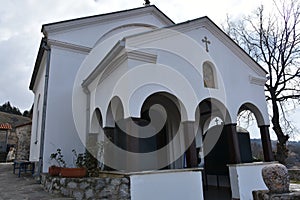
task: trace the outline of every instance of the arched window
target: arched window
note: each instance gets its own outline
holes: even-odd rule
[[[214,68],[212,64],[208,62],[205,62],[203,65],[203,75],[204,87],[211,88],[216,88],[216,82],[215,77]]]
[[[40,116],[40,110],[39,112],[40,101],[40,95],[39,93],[37,102],[36,107],[37,112],[36,116],[36,119],[35,124],[36,122],[35,128],[36,126],[35,135],[35,140],[34,144],[37,144],[38,142],[38,136],[40,129],[39,131],[40,118],[39,120]]]

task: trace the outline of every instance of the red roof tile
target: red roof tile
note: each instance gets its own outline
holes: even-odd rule
[[[4,123],[0,124],[0,129],[9,130],[7,129],[12,129],[12,126],[8,123]]]

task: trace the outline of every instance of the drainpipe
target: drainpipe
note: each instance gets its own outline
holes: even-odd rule
[[[50,60],[51,50],[49,46],[47,44],[47,39],[43,40],[43,49],[47,52],[45,77],[44,88],[43,106],[42,111],[41,131],[40,146],[40,150],[39,159],[37,176],[39,177],[42,171],[43,163],[44,145],[45,132],[46,116],[47,102],[48,84],[49,78]]]

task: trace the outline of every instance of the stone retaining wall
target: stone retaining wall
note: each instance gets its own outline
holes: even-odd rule
[[[298,169],[289,169],[288,172],[289,174],[290,180],[299,181],[300,181],[300,170]]]
[[[16,150],[16,159],[19,160],[27,160],[29,159],[30,149],[31,131],[31,123],[16,127],[16,132],[18,139]]]
[[[279,194],[270,193],[268,190],[260,190],[258,191],[253,191],[253,199],[256,200],[295,200],[300,199],[300,192],[294,192]]]
[[[41,182],[44,187],[46,191],[56,194],[61,194],[68,197],[72,197],[76,199],[92,199],[115,200],[119,199],[126,200],[130,200],[130,178],[125,176],[116,176],[110,175],[106,177],[100,178],[91,177],[81,178],[70,178],[56,177],[52,177],[47,174],[42,174],[41,178]]]

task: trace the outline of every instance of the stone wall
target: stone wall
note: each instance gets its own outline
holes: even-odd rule
[[[28,160],[29,158],[30,149],[31,131],[31,122],[30,124],[26,124],[21,126],[16,127],[16,134],[18,138],[18,141],[16,147],[16,159],[19,160]]]
[[[300,169],[289,169],[288,171],[290,179],[290,180],[299,181],[300,181]]]
[[[300,199],[300,192],[294,192],[279,194],[271,193],[267,190],[260,190],[258,191],[253,191],[253,199],[256,200],[293,200]]]
[[[72,197],[77,200],[82,199],[92,199],[115,200],[120,200],[118,199],[126,200],[130,200],[130,181],[129,177],[123,176],[119,176],[109,175],[105,177],[101,178],[90,177],[82,178],[72,178],[56,177],[52,177],[47,174],[42,174],[41,178],[41,182],[45,190],[51,193],[56,194],[61,194],[68,197]]]

